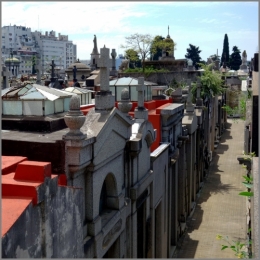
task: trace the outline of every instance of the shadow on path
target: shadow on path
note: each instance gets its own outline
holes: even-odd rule
[[[230,158],[232,151],[229,151],[231,142],[234,143],[235,141],[231,135],[231,130],[232,124],[227,122],[227,127],[225,131],[222,135],[217,149],[213,152],[213,156],[211,164],[209,170],[209,174],[205,177],[203,186],[198,195],[196,208],[192,216],[188,218],[187,224],[187,228],[186,233],[180,242],[180,245],[178,249],[175,258],[194,258],[198,247],[199,241],[191,239],[190,234],[194,231],[199,229],[202,223],[204,215],[205,215],[201,205],[209,199],[213,195],[222,194],[230,194],[234,190],[240,191],[239,188],[231,184],[221,182],[221,175],[225,175],[230,172],[225,172],[225,168],[223,171],[223,166],[219,165],[220,157]],[[237,164],[236,160],[232,160],[232,164]]]

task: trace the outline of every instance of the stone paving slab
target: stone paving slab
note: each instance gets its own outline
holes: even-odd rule
[[[238,195],[239,192],[245,190],[242,176],[246,174],[246,170],[241,166],[237,160],[237,156],[242,154],[244,138],[244,121],[228,119],[227,128],[221,137],[219,145],[213,154],[213,158],[211,164],[209,173],[205,180],[203,188],[197,201],[197,205],[193,215],[187,223],[187,232],[183,240],[181,247],[177,253],[176,258],[204,258],[208,259],[225,258],[236,258],[233,251],[229,249],[221,251],[221,245],[224,241],[216,240],[216,235],[220,234],[234,240],[239,240],[246,241],[247,226],[246,225],[246,197]]]

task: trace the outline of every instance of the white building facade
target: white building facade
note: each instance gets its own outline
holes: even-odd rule
[[[73,63],[74,63],[77,57],[77,46],[73,42],[69,40],[67,35],[62,35],[59,33],[57,37],[55,31],[46,32],[43,34],[37,31],[33,32],[32,33],[31,28],[27,28],[23,26],[9,25],[11,26],[3,26],[2,29],[2,47],[1,45],[2,60],[8,59],[12,55],[20,60],[20,64],[19,71],[20,74],[28,74],[32,73],[32,59],[33,55],[36,55],[36,59],[40,59],[39,67],[42,73],[42,74],[50,69],[49,65],[53,59],[57,69],[61,71],[64,70]]]

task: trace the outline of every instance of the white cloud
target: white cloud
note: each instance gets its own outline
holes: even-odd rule
[[[183,58],[190,43],[200,47],[202,51],[201,55],[205,59],[214,52],[219,46],[219,54],[223,44],[224,34],[227,33],[234,41],[239,43],[240,39],[246,39],[250,46],[249,40],[253,42],[253,51],[255,51],[256,39],[258,39],[258,31],[251,32],[248,28],[252,27],[252,25],[245,23],[242,28],[237,31],[238,21],[245,13],[237,13],[234,8],[236,3],[228,2],[125,2],[118,1],[114,2],[30,2],[26,2],[2,2],[2,26],[13,24],[31,27],[32,31],[36,30],[49,31],[53,30],[57,33],[68,35],[70,40],[77,45],[79,59],[89,59],[93,46],[93,35],[97,34],[98,48],[105,46],[111,49],[115,48],[118,54],[124,53],[124,50],[119,48],[120,45],[125,43],[125,37],[137,32],[142,34],[149,33],[154,36],[159,34],[166,38],[168,25],[170,25],[170,35],[173,40],[177,42],[177,49],[174,55],[178,58]],[[215,13],[215,7],[224,6],[225,8],[223,12]],[[209,52],[208,56],[205,52]]]

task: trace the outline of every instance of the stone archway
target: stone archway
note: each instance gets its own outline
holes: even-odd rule
[[[100,192],[99,209],[99,213],[100,215],[109,210],[117,210],[118,208],[116,201],[118,196],[116,182],[116,180],[113,174],[112,173],[108,173],[103,183],[102,188]]]

